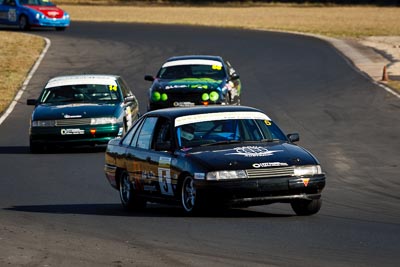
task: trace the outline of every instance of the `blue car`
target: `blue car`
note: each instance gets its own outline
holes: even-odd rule
[[[60,31],[65,30],[70,24],[70,17],[68,13],[64,11],[48,0],[0,0],[0,24],[20,26],[18,27],[22,30],[28,30],[32,27],[54,27]]]

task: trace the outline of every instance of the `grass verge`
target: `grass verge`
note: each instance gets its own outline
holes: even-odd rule
[[[246,28],[255,29],[263,29],[304,32],[336,37],[351,37],[393,35],[400,35],[400,8],[392,7],[350,6],[341,7],[337,6],[316,7],[312,6],[283,6],[279,5],[273,6],[269,5],[257,6],[229,6],[205,7],[199,6],[195,7],[183,6],[140,6],[68,5],[59,6],[70,13],[72,21],[92,21],[129,22],[196,25]]]
[[[0,84],[0,114],[2,114],[14,98],[30,70],[33,66],[39,56],[45,45],[45,41],[41,38],[33,35],[4,31],[0,31],[0,81],[2,81]]]
[[[400,93],[400,81],[393,80],[389,80],[387,83],[388,86],[394,89],[399,93]]]

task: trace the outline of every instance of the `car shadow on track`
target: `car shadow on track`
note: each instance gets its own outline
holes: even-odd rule
[[[216,211],[207,211],[191,216],[185,215],[181,208],[177,207],[150,203],[147,208],[136,211],[127,211],[123,210],[120,204],[71,204],[49,205],[14,206],[9,208],[4,208],[4,210],[12,211],[36,213],[70,214],[110,216],[133,217],[212,217],[229,218],[268,217],[289,217],[296,216],[293,214],[283,214],[256,211],[245,209],[231,209]]]
[[[106,146],[83,146],[79,147],[55,147],[50,149],[46,149],[36,154],[63,154],[78,153],[76,154],[83,153],[97,153],[102,152],[104,153],[106,149]],[[0,146],[0,154],[29,154],[36,155],[32,153],[31,154],[29,146]]]
[[[29,147],[25,146],[0,146],[0,154],[30,154],[30,152]]]
[[[0,27],[0,31],[9,31],[23,33],[43,32],[49,32],[53,31],[55,32],[57,31],[53,28],[55,27],[33,27],[30,29],[26,31],[19,29],[19,27],[18,26],[8,25],[1,25]]]

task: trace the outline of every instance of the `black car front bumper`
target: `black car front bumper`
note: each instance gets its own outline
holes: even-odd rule
[[[195,184],[199,200],[208,204],[213,204],[217,203],[232,206],[249,206],[269,204],[279,202],[283,202],[287,203],[297,199],[306,199],[304,200],[320,199],[322,190],[325,186],[325,175],[319,175],[305,178],[299,177],[284,177],[274,178],[246,179],[223,181],[214,181],[196,180]]]

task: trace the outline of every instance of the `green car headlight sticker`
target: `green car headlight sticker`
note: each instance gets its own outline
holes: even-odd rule
[[[208,101],[210,98],[208,93],[203,93],[202,96],[202,101]]]
[[[112,91],[117,91],[117,85],[109,85],[109,90]]]
[[[216,101],[219,99],[219,94],[217,92],[213,91],[209,94],[209,96],[211,101],[215,102]]]
[[[155,101],[159,101],[161,97],[161,94],[158,92],[153,92],[152,96],[152,100]]]
[[[161,99],[162,101],[166,101],[168,99],[168,95],[166,93],[162,93],[164,94],[161,94]]]

